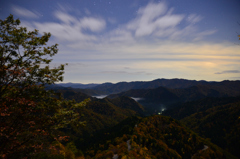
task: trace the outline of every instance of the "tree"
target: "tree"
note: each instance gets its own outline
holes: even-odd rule
[[[51,35],[50,33],[46,33],[42,36],[38,36],[38,31],[36,30],[28,32],[25,27],[20,27],[20,20],[18,19],[14,20],[13,16],[11,15],[4,20],[0,20],[0,157],[5,158],[13,158],[17,156],[17,158],[30,156],[37,152],[47,150],[52,141],[67,138],[64,136],[59,135],[58,129],[62,128],[71,123],[75,123],[75,125],[81,125],[84,123],[79,121],[80,115],[75,110],[84,105],[86,101],[77,104],[72,101],[63,100],[60,95],[57,94],[50,90],[46,90],[45,87],[59,81],[63,81],[64,65],[58,66],[60,67],[50,68],[51,59],[48,59],[58,53],[57,44],[50,46],[45,46]]]

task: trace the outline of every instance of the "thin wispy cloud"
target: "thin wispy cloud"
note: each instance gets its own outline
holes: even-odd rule
[[[139,75],[137,74],[146,75],[152,75],[152,73],[148,73],[144,71],[133,72],[121,71],[103,71],[99,73],[108,74],[128,74]]]
[[[69,14],[68,14],[65,12],[60,11],[56,11],[55,13],[54,11],[54,16],[62,22],[64,23],[62,24],[66,24],[70,25],[72,22],[73,24],[78,22],[77,19]]]
[[[93,32],[97,32],[101,31],[105,28],[106,22],[105,24],[105,20],[101,19],[99,19],[91,17],[83,17],[85,18],[81,19],[80,23],[80,27],[81,27],[85,29],[89,30]]]
[[[193,23],[194,24],[202,20],[203,18],[201,16],[194,14],[189,14],[191,15],[187,16],[186,20],[190,23]]]
[[[136,19],[135,19],[127,25],[127,28],[134,31],[134,33],[136,37],[147,36],[153,34],[158,31],[164,29],[171,27],[174,27],[182,21],[184,17],[184,15],[182,15],[172,14],[172,11],[171,10],[167,12],[168,8],[167,7],[164,3],[149,3],[146,7],[140,8],[138,11],[138,15]]]
[[[39,13],[30,11],[30,10],[24,8],[14,5],[13,7],[12,5],[12,9],[16,16],[24,17],[29,18],[39,18]]]
[[[33,23],[36,28],[41,32],[50,32],[56,39],[54,40],[67,41],[74,41],[78,43],[78,41],[93,41],[98,40],[96,36],[85,33],[84,30],[88,30],[94,32],[98,32],[104,29],[106,24],[104,20],[100,18],[90,17],[77,18],[68,14],[65,12],[60,11],[56,11],[54,14],[55,17],[61,21],[59,23],[55,22],[51,22],[41,23],[35,22]]]
[[[217,72],[214,74],[223,74],[236,73],[240,73],[240,71],[238,70],[226,70],[221,72]]]

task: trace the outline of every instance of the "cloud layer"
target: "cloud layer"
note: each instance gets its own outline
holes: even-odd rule
[[[82,81],[93,82],[97,79],[99,82],[140,79],[145,80],[164,77],[165,78],[181,78],[215,80],[220,80],[230,78],[229,73],[239,74],[239,64],[240,58],[238,54],[238,46],[225,42],[219,44],[207,41],[207,37],[215,34],[218,30],[199,30],[197,26],[204,18],[200,15],[191,13],[188,15],[175,13],[173,8],[169,8],[164,2],[158,3],[151,3],[138,9],[136,16],[127,22],[116,25],[117,27],[109,29],[109,25],[119,23],[116,19],[105,18],[95,15],[86,9],[84,14],[78,16],[70,14],[67,10],[60,9],[53,12],[54,21],[44,22],[33,21],[23,22],[28,28],[35,28],[41,32],[50,32],[53,36],[52,43],[60,43],[60,50],[55,59],[56,63],[70,63],[66,70],[65,82],[81,79]],[[37,14],[23,8],[15,6],[13,10],[20,15],[31,18],[36,18]]]

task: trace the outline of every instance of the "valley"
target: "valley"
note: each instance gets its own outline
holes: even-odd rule
[[[179,79],[168,80],[166,79],[160,79],[148,82],[132,82],[128,83],[124,82],[113,84],[100,84],[87,89],[58,86],[53,88],[62,94],[65,99],[74,99],[77,103],[88,98],[92,100],[86,106],[79,110],[83,115],[81,120],[86,122],[86,126],[76,130],[73,125],[63,131],[72,139],[76,147],[85,158],[122,158],[126,157],[139,158],[197,158],[201,157],[206,158],[240,158],[237,148],[240,144],[240,124],[240,104],[240,81],[227,81],[217,82],[195,81]]]

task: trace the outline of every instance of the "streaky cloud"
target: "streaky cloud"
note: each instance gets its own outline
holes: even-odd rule
[[[226,70],[221,72],[217,72],[214,74],[223,74],[236,73],[240,73],[240,71],[238,70]]]
[[[23,8],[19,6],[14,5],[13,7],[12,5],[12,9],[13,11],[16,15],[28,18],[39,18],[39,13],[35,13],[27,9]]]

